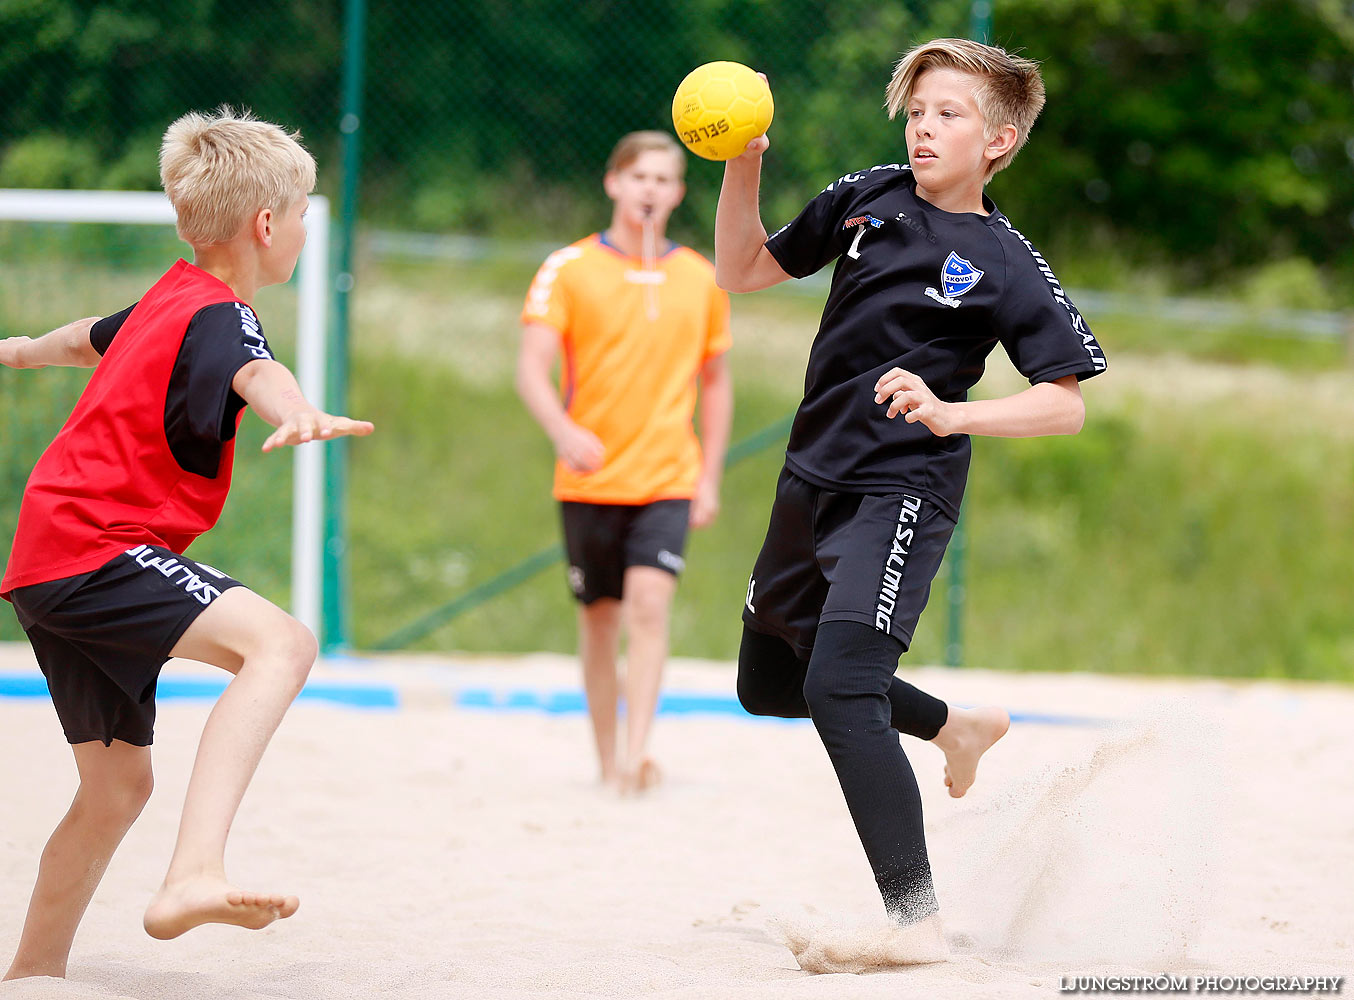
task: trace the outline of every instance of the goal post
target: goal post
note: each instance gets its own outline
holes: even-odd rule
[[[327,316],[330,291],[329,270],[330,206],[325,196],[311,195],[306,220],[307,240],[299,260],[296,278],[296,374],[307,399],[321,409],[325,408]],[[325,447],[318,443],[294,448],[290,581],[292,614],[319,635],[324,584],[322,566],[325,496]],[[153,192],[85,191],[0,189],[0,222],[53,223],[95,223],[172,226],[176,217],[166,195]]]

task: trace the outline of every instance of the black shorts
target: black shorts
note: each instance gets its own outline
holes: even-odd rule
[[[767,535],[750,579],[742,620],[752,629],[783,638],[801,659],[809,658],[820,621],[849,621],[873,626],[909,645],[955,524],[934,502],[909,493],[878,494],[838,493],[810,484],[784,469],[780,477]]]
[[[91,573],[15,589],[9,596],[36,655],[67,738],[71,745],[98,740],[107,745],[115,739],[137,746],[151,745],[155,715],[154,698],[159,672],[186,629],[220,594],[242,584],[210,567],[158,546],[140,545],[125,552]]]
[[[622,598],[624,571],[631,566],[648,566],[665,570],[676,576],[685,567],[683,552],[688,529],[690,500],[670,499],[639,505],[596,504],[566,501],[560,503],[567,559],[569,584],[577,600],[587,605],[601,598]]]

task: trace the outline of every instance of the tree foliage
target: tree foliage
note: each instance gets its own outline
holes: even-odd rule
[[[386,224],[568,238],[605,215],[598,174],[615,137],[633,128],[667,128],[672,88],[691,67],[710,59],[737,59],[768,72],[778,104],[765,180],[766,222],[779,225],[828,181],[852,168],[904,158],[902,130],[881,112],[884,85],[897,54],[919,39],[969,32],[969,0],[648,0],[519,0],[511,4],[458,3],[371,5],[367,28],[362,191],[364,218]],[[1050,100],[1026,150],[991,186],[998,203],[1040,241],[1133,263],[1157,265],[1187,283],[1289,257],[1306,257],[1333,273],[1354,263],[1354,10],[1337,0],[997,0],[993,41],[1042,61]],[[0,185],[153,187],[157,138],[177,113],[230,101],[302,130],[320,159],[326,189],[337,189],[339,93],[344,46],[340,0],[272,4],[257,0],[0,0]],[[717,164],[691,163],[689,201],[678,221],[685,237],[706,244],[720,173]]]

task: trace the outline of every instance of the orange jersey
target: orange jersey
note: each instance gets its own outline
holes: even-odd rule
[[[592,473],[576,473],[560,462],[556,465],[554,495],[559,500],[629,505],[694,496],[702,455],[693,426],[698,374],[706,361],[730,348],[728,296],[715,283],[713,265],[697,252],[677,245],[656,260],[654,271],[644,271],[640,259],[628,257],[594,234],[552,254],[540,268],[530,288],[522,314],[523,324],[542,324],[559,332],[563,354],[560,392],[570,418],[599,437],[605,448],[604,466]]]

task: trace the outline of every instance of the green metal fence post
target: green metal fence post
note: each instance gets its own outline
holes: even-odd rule
[[[963,664],[963,622],[966,593],[965,580],[966,534],[961,510],[960,519],[956,525],[946,556],[949,568],[946,592],[948,609],[947,632],[945,648],[945,664],[954,668]]]
[[[974,40],[984,43],[990,43],[992,26],[993,0],[973,0],[971,7],[971,36]]]
[[[360,171],[360,147],[366,16],[366,0],[345,0],[345,49],[340,126],[342,141],[342,186],[337,230],[333,312],[325,403],[328,412],[346,415],[349,359],[350,296],[353,288],[352,262]],[[347,442],[343,439],[327,444],[325,495],[325,530],[321,646],[326,653],[342,652],[351,646],[346,492],[347,472]]]
[[[966,596],[965,576],[966,532],[962,514],[955,528],[947,554],[949,569],[946,593],[948,611],[945,664],[954,667],[962,665],[964,658],[964,615]],[[972,0],[970,37],[980,42],[989,43],[991,38],[993,0]]]

